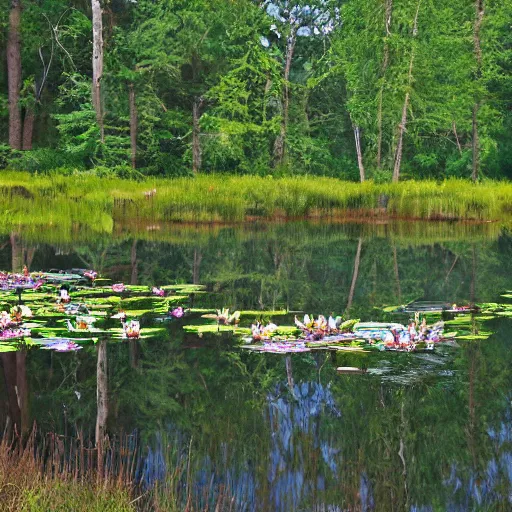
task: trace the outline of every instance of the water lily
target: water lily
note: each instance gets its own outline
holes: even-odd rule
[[[8,326],[12,324],[12,320],[10,315],[5,311],[2,311],[0,315],[0,329],[4,329],[8,327]]]
[[[125,285],[122,283],[112,284],[112,289],[115,293],[116,292],[120,293],[125,291]]]
[[[71,299],[68,291],[66,288],[61,288],[59,291],[59,297],[58,301],[62,303],[69,303]]]
[[[184,309],[180,306],[175,308],[170,312],[170,315],[175,318],[182,318],[184,315]]]
[[[273,334],[277,331],[278,327],[275,323],[270,323],[265,326],[258,322],[252,325],[251,328],[252,336],[254,341],[258,341],[271,338]]]
[[[92,280],[95,280],[97,277],[97,272],[92,270],[87,270],[89,271],[84,272],[84,276]]]
[[[165,291],[163,289],[156,287],[152,287],[152,293],[157,296],[163,297],[165,295]]]
[[[238,324],[240,316],[240,311],[236,311],[230,315],[228,307],[221,310],[217,310],[217,314],[208,314],[202,315],[202,318],[207,318],[214,319],[220,324],[227,325],[234,324]]]
[[[32,312],[29,307],[28,307],[24,305],[18,305],[11,308],[11,314],[14,319],[18,322],[19,322],[24,318],[30,318],[33,316]]]
[[[126,323],[123,324],[123,337],[127,338],[136,339],[140,337],[140,324],[139,322],[135,320],[131,320],[130,322]]]

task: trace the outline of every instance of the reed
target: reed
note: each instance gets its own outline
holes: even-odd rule
[[[64,444],[60,442],[53,446],[53,450],[41,449],[35,442],[35,433],[25,443],[18,439],[12,442],[5,439],[0,440],[0,511],[11,512],[29,511],[34,512],[56,511],[95,512],[135,512],[130,486],[118,479],[110,477],[102,480],[95,478],[93,473],[87,474],[72,469],[68,455],[63,448]]]
[[[86,227],[93,231],[110,233],[115,222],[193,222],[197,223],[236,222],[257,219],[265,220],[327,218],[393,218],[435,220],[500,221],[509,224],[512,220],[512,182],[485,182],[477,184],[462,180],[451,179],[440,183],[432,181],[407,181],[396,184],[356,183],[329,178],[296,177],[275,179],[270,177],[206,175],[193,178],[129,180],[99,178],[93,175],[79,174],[75,176],[47,175],[40,176],[16,172],[5,172],[0,179],[0,229],[9,230],[30,224],[36,229],[42,226],[58,225],[67,230]]]
[[[107,439],[108,450],[104,451],[101,477],[98,468],[98,453],[90,441],[86,442],[82,433],[76,436],[68,437],[50,433],[42,437],[35,427],[27,438],[4,436],[0,441],[0,512],[48,512],[148,512],[156,510],[163,512],[177,512],[185,509],[191,512],[205,512],[209,510],[229,510],[234,500],[233,492],[241,490],[220,484],[201,493],[196,492],[196,475],[203,470],[203,460],[193,454],[192,439],[188,442],[176,435],[167,437],[152,450],[148,448],[141,449],[138,438],[124,434],[114,439]]]

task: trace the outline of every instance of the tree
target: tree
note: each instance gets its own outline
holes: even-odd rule
[[[398,129],[398,138],[394,160],[393,179],[394,183],[399,181],[403,150],[403,143],[404,133],[406,129],[409,104],[413,79],[414,60],[416,52],[415,43],[418,33],[418,20],[421,4],[421,0],[418,1],[414,17],[411,40],[409,64],[406,87],[401,119]]]
[[[7,45],[7,62],[8,84],[9,118],[9,144],[11,148],[21,150],[22,148],[22,115],[20,103],[20,94],[22,83],[21,41],[20,31],[22,11],[22,5],[21,0],[11,0],[9,19],[9,23]]]
[[[103,74],[104,57],[103,54],[103,24],[102,17],[103,13],[101,7],[100,0],[91,0],[92,10],[93,47],[92,70],[92,102],[96,115],[97,122],[100,132],[101,143],[104,143],[105,137],[103,112],[101,88],[101,82]]]
[[[485,11],[484,4],[484,0],[475,0],[475,10],[474,33],[473,37],[475,58],[476,62],[475,81],[479,82],[482,74],[482,59],[481,36],[481,28],[484,18]],[[471,177],[474,182],[478,179],[480,154],[480,146],[478,132],[478,114],[480,107],[480,98],[476,97],[473,109],[472,132],[472,173]]]
[[[309,2],[302,0],[265,0],[262,5],[273,20],[271,27],[272,32],[280,39],[282,38],[285,42],[283,54],[283,80],[282,103],[281,125],[279,134],[276,138],[274,145],[274,154],[275,164],[279,166],[284,163],[286,151],[286,139],[288,131],[290,108],[290,75],[298,37],[311,37],[325,35],[334,29],[337,11],[331,8],[330,3],[323,0]]]
[[[380,1],[370,0],[348,2],[343,5],[341,15],[344,23],[336,35],[330,54],[333,65],[331,72],[340,74],[346,82],[347,96],[346,106],[353,130],[360,181],[364,182],[366,177],[361,142],[362,138],[361,131],[368,132],[367,141],[371,144],[375,138],[374,105],[377,92],[376,88],[379,82],[379,59],[374,57],[380,56],[382,48],[380,32],[383,18],[374,14],[380,10]],[[380,160],[382,120],[382,99],[380,99],[378,118],[380,118],[378,160]]]

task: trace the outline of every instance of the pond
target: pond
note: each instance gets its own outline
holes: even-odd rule
[[[116,461],[131,465],[143,488],[150,488],[157,480],[171,500],[201,509],[256,511],[431,510],[509,510],[512,505],[512,352],[511,348],[512,316],[505,314],[478,318],[478,330],[492,334],[484,339],[461,339],[428,353],[315,351],[290,355],[257,353],[242,350],[231,333],[197,335],[184,329],[191,317],[161,323],[156,335],[138,340],[109,340],[106,345],[90,343],[77,352],[60,353],[32,348],[0,354],[2,364],[0,422],[21,425],[25,432],[35,421],[40,442],[51,437],[63,452],[76,450],[76,439],[94,440],[97,417],[98,351],[105,347],[108,406],[107,432],[119,451]],[[370,322],[387,319],[383,308],[421,300],[458,303],[512,303],[512,235],[498,224],[419,223],[352,224],[319,222],[266,225],[116,225],[111,236],[79,231],[79,227],[66,235],[53,231],[5,233],[1,239],[0,268],[7,269],[28,263],[31,270],[91,268],[112,282],[143,286],[201,284],[206,288],[183,301],[183,306],[205,311],[225,307],[243,312],[242,322],[261,318],[279,323],[279,315],[340,314]],[[363,368],[363,373],[339,374],[337,367]]]

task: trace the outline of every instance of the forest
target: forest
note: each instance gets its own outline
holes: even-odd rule
[[[485,178],[500,179],[512,177],[512,0],[0,0],[0,168],[34,173],[91,174],[101,177],[191,176],[200,172],[284,176],[306,175],[338,177],[345,180],[386,182],[404,179]]]

